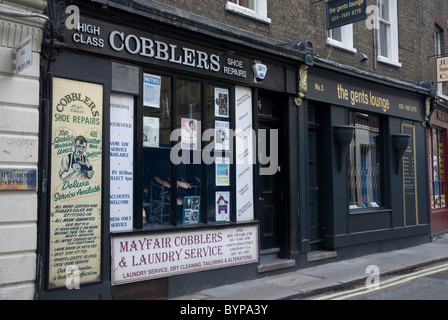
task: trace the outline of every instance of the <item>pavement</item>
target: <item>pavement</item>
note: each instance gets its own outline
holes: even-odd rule
[[[397,274],[448,260],[448,234],[438,239],[426,244],[388,252],[378,253],[303,269],[296,270],[278,275],[273,275],[265,277],[207,289],[191,295],[177,297],[172,300],[277,300],[298,299],[342,289],[365,283],[368,276],[365,269],[372,264],[378,266],[380,273],[380,281],[382,276]]]

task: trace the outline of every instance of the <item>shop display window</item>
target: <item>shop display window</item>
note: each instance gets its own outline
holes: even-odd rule
[[[231,180],[233,149],[230,145],[230,113],[231,109],[229,95],[230,89],[223,86],[218,86],[201,81],[180,78],[173,76],[165,76],[154,73],[144,73],[143,84],[143,112],[142,173],[141,177],[143,190],[142,202],[143,226],[207,224],[206,223],[231,221],[231,197],[232,185]],[[215,161],[216,149],[220,149],[220,157]],[[214,133],[206,137],[205,132]],[[222,158],[228,159],[223,165]],[[218,126],[225,130],[217,130]],[[204,161],[205,156],[208,160]]]
[[[382,155],[381,148],[381,140],[380,119],[379,117],[357,112],[349,112],[349,124],[355,127],[354,138],[349,148],[349,201],[350,209],[373,208],[382,207],[381,176],[381,159]]]
[[[429,174],[430,180],[430,191],[431,209],[446,208],[445,192],[446,188],[446,183],[444,174],[445,152],[446,145],[445,138],[445,130],[434,128],[430,129],[430,134],[428,138],[429,152],[429,164],[430,170]]]

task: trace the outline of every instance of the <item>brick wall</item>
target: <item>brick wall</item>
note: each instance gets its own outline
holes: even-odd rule
[[[355,53],[345,51],[327,44],[325,0],[311,4],[309,0],[284,0],[280,1],[268,0],[268,16],[271,20],[270,24],[261,22],[226,11],[227,0],[210,1],[196,0],[158,0],[157,2],[218,22],[232,26],[267,38],[282,43],[292,42],[300,40],[309,40],[314,44],[315,52],[320,58],[350,66],[361,70],[411,83],[417,83],[423,81],[435,80],[434,58],[426,58],[434,53],[434,37],[433,33],[434,23],[434,11],[438,12],[442,19],[446,22],[448,18],[448,3],[443,0],[429,0],[425,1],[413,0],[398,0],[399,40],[399,61],[403,67],[398,67],[379,62],[375,58],[377,54],[376,31],[367,29],[364,21],[355,23],[353,28]],[[361,52],[369,58],[366,62],[361,62]],[[445,46],[448,45],[447,36],[448,31],[444,28]],[[376,5],[376,0],[367,0],[367,5]]]

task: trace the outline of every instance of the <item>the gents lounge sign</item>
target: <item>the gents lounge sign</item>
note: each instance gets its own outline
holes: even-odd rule
[[[102,85],[58,78],[53,78],[52,134],[51,139],[51,174],[50,207],[49,282],[49,288],[65,287],[67,283],[68,270],[75,268],[79,271],[79,283],[93,282],[100,280],[101,242],[101,225],[102,163],[103,89]]]
[[[188,43],[137,30],[82,17],[80,23],[73,29],[67,29],[67,42],[71,47],[108,55],[130,59],[136,61],[147,62],[155,64],[198,73],[218,76],[244,82],[253,81],[249,59],[229,53],[213,50]]]
[[[332,29],[353,23],[359,21],[367,19],[367,0],[330,0],[326,2],[327,16],[327,29]]]
[[[313,100],[321,101],[337,105],[360,109],[365,111],[384,114],[419,121],[423,121],[423,103],[422,99],[412,97],[410,94],[399,95],[372,85],[353,84],[353,82],[333,79],[320,74],[318,75],[309,75],[308,82],[307,98]]]

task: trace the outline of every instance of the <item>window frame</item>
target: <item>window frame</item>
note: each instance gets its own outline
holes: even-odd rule
[[[428,152],[429,160],[428,158],[429,169],[429,186],[430,206],[431,210],[445,210],[448,208],[446,195],[448,186],[447,183],[448,182],[445,176],[446,172],[445,168],[447,157],[447,130],[439,127],[434,127],[429,129],[428,140]],[[438,183],[441,187],[443,184],[444,190],[444,194],[445,198],[444,202],[444,206],[435,206],[435,201],[433,203],[433,199],[435,200],[435,183]],[[443,163],[443,179],[435,179],[433,161],[434,161],[434,157],[438,157],[438,170],[437,174],[440,175],[441,169],[440,164]],[[442,143],[443,152],[439,153],[439,147],[433,145],[433,136],[434,130],[438,132],[437,138],[437,143]],[[440,158],[444,159],[441,163]],[[439,195],[440,193],[440,187],[439,189]],[[438,152],[433,152],[436,150]]]
[[[444,36],[444,32],[436,23],[434,30],[434,38],[435,52],[434,52],[436,56],[441,56],[444,50],[444,40],[443,42]],[[435,86],[437,96],[442,97],[440,98],[448,99],[447,95],[443,93],[443,89],[444,85],[443,83],[436,83]]]
[[[134,201],[134,226],[133,231],[137,231],[182,228],[194,228],[237,223],[235,211],[236,202],[235,187],[235,173],[234,144],[229,145],[234,148],[229,151],[229,156],[232,157],[230,165],[230,186],[217,186],[214,175],[216,168],[215,162],[209,165],[202,160],[202,152],[207,145],[214,141],[202,141],[202,135],[206,129],[207,122],[215,123],[215,121],[228,121],[230,130],[234,130],[234,85],[209,79],[205,77],[196,78],[186,74],[178,74],[155,68],[143,68],[141,74],[143,80],[143,74],[149,74],[170,78],[170,97],[171,103],[170,114],[171,131],[181,128],[177,122],[179,117],[177,94],[177,85],[184,80],[200,83],[201,90],[200,121],[201,131],[198,135],[198,144],[196,150],[189,150],[191,160],[193,152],[201,152],[201,162],[200,166],[201,180],[199,193],[201,197],[200,208],[200,219],[198,223],[184,224],[179,214],[176,203],[177,193],[172,187],[169,192],[172,200],[169,205],[169,222],[160,224],[148,223],[143,223],[143,197],[142,192],[137,192]],[[135,141],[136,167],[140,173],[136,175],[135,190],[142,190],[145,186],[143,179],[144,152],[155,153],[170,153],[180,141],[170,141],[170,146],[151,147],[143,146],[143,125],[144,109],[143,100],[143,94],[137,99],[136,116],[136,136]],[[229,115],[225,118],[214,118],[207,119],[207,112],[210,107],[206,90],[209,88],[223,88],[228,89],[229,95],[228,99]],[[210,202],[219,191],[230,193],[230,221],[217,221],[209,215]],[[170,176],[172,181],[178,177],[178,166],[170,162]],[[210,179],[215,188],[211,189],[207,184]]]
[[[379,115],[353,109],[349,109],[347,117],[349,118],[349,113],[359,114],[364,114],[370,117],[374,117],[378,118],[378,126],[377,153],[379,153],[378,160],[377,160],[380,164],[384,164],[386,165],[381,165],[378,174],[379,181],[380,203],[379,207],[368,206],[370,207],[359,207],[353,208],[351,207],[350,198],[351,189],[350,186],[350,171],[349,167],[347,168],[348,188],[348,209],[350,214],[360,214],[375,211],[389,210],[388,204],[387,191],[387,178],[385,174],[387,171],[387,161],[385,161],[386,157],[387,157],[386,153],[385,144],[386,129],[385,118]],[[356,136],[356,130],[352,143],[349,147],[349,151],[348,158],[350,158],[351,146],[355,140]],[[348,163],[350,163],[350,159],[348,159]],[[350,121],[347,122],[350,124]]]
[[[377,61],[397,67],[402,67],[402,65],[399,61],[399,47],[398,24],[398,7],[397,0],[377,0],[377,5],[379,9],[378,18],[378,22],[380,26],[377,33]],[[386,56],[382,55],[381,48],[381,24],[387,25],[387,39],[386,39],[388,51]],[[389,20],[383,19],[381,4],[381,1],[388,1],[388,11],[387,13]]]
[[[268,16],[267,4],[267,0],[254,0],[254,9],[249,8],[230,1],[226,1],[226,8],[225,6],[226,11],[250,18],[267,24],[271,24],[271,20]],[[234,1],[240,1],[236,0]]]
[[[357,49],[355,47],[354,49],[353,32],[353,24],[343,26],[339,27],[341,31],[341,41],[338,40],[333,38],[333,29],[328,30],[327,33],[326,44],[352,53],[357,53]]]

